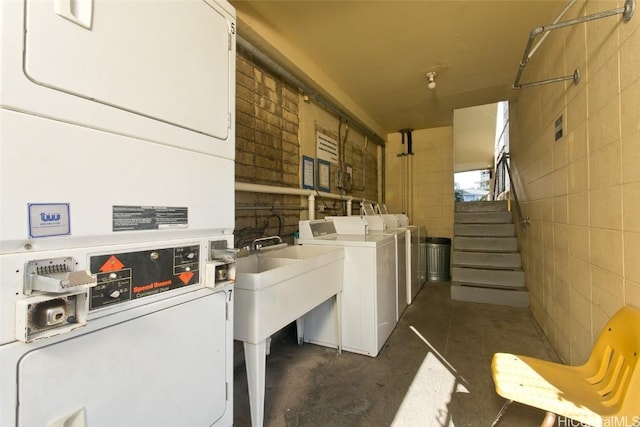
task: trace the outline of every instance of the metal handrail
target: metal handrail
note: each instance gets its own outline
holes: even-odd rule
[[[510,184],[509,188],[510,196],[512,193],[516,212],[519,222],[525,226],[530,223],[530,219],[524,216],[518,199],[508,160],[510,159],[509,153],[503,152],[498,159],[496,167],[496,178],[494,184],[494,199],[499,193],[506,190],[505,179],[503,170],[506,171]]]

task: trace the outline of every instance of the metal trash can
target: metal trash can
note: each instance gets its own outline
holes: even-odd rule
[[[434,237],[426,238],[426,277],[427,281],[448,281],[451,279],[450,274],[450,262],[451,242],[451,238]]]
[[[419,254],[419,272],[421,286],[427,279],[427,237],[420,237]]]

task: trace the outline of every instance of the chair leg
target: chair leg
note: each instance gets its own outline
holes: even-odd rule
[[[556,418],[556,414],[551,412],[547,412],[543,421],[541,425],[541,427],[553,427],[555,424]]]
[[[499,412],[491,425],[491,427],[496,427],[507,411],[513,402],[513,400],[507,400],[504,404]]]

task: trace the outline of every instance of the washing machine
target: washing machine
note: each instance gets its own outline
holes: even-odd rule
[[[408,304],[411,304],[417,294],[424,284],[424,282],[421,277],[421,272],[426,269],[426,266],[422,265],[425,261],[421,255],[420,242],[422,237],[426,237],[426,230],[423,226],[411,225],[408,216],[404,214],[395,214],[400,228],[404,228],[408,229],[409,233],[408,237],[410,241],[410,246],[408,245],[410,249],[410,255],[408,258],[412,264],[408,268],[410,272],[411,287],[408,293]]]
[[[420,227],[408,225],[408,218],[404,215],[398,215],[388,214],[384,204],[379,204],[375,207],[369,203],[363,203],[360,208],[366,219],[371,222],[370,227],[370,231],[380,231],[400,233],[405,233],[406,257],[406,288],[407,304],[411,304],[424,283],[420,280]]]
[[[415,298],[423,283],[420,279],[420,249],[419,245],[420,241],[420,227],[411,225],[401,225],[409,222],[405,215],[391,214],[381,214],[380,217],[385,224],[386,232],[404,232],[406,235],[406,246],[407,256],[406,260],[407,278],[407,303],[410,305]],[[374,230],[377,227],[373,226]]]
[[[385,224],[379,215],[374,216],[327,216],[326,219],[334,221],[338,234],[368,234],[372,235],[385,234],[393,236],[394,240],[396,264],[395,283],[396,281],[396,322],[399,320],[404,310],[408,306],[407,289],[407,278],[409,263],[407,259],[407,247],[406,242],[407,234],[404,229],[397,229],[387,230]]]
[[[392,235],[371,235],[364,232],[357,234],[338,234],[333,220],[322,220],[300,221],[298,244],[337,247],[344,248],[344,263],[341,311],[341,337],[343,350],[369,356],[376,357],[395,328],[396,320],[395,241]],[[336,319],[337,304],[330,299],[304,316],[304,341],[337,349],[338,341]]]

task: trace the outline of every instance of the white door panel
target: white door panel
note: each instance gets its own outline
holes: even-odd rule
[[[55,1],[29,0],[26,5],[26,25],[24,71],[30,79],[39,84],[144,116],[226,140],[229,131],[230,29],[224,16],[205,1],[168,0],[164,1],[134,0],[130,1],[80,0],[61,0]],[[86,4],[90,11],[83,14],[91,17],[89,29],[57,13],[53,3]],[[81,19],[83,13],[77,12]]]
[[[143,426],[211,425],[224,415],[226,398],[225,307],[226,292],[220,292],[162,310],[94,332],[31,351],[22,358],[18,365],[18,427],[43,426],[83,407],[87,425],[92,427]]]

